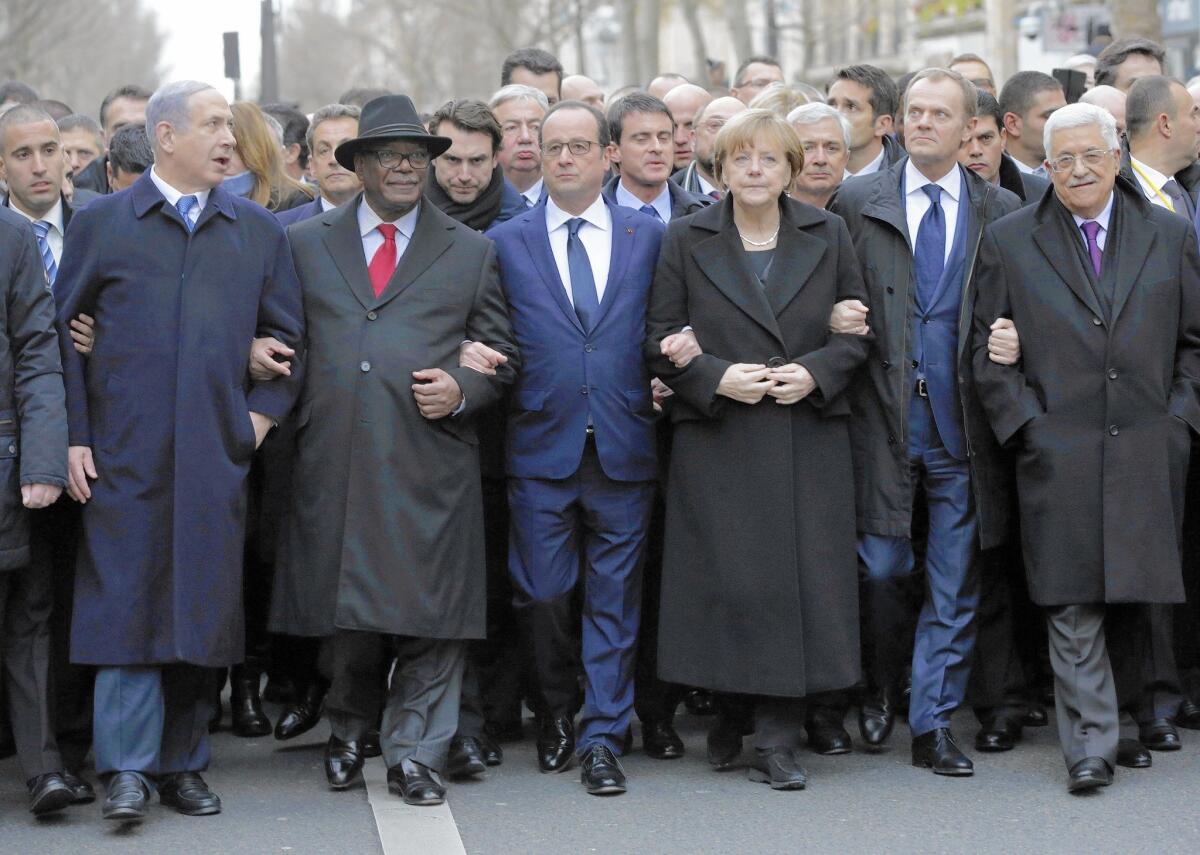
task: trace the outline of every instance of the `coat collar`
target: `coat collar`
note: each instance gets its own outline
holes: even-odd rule
[[[149,168],[134,183],[129,189],[133,202],[135,215],[140,219],[156,208],[161,207],[163,214],[176,221],[186,231],[186,226],[175,207],[167,204],[163,195],[153,183]],[[231,221],[237,219],[233,197],[219,185],[210,191],[207,203],[195,227],[196,232],[208,221],[219,213]]]

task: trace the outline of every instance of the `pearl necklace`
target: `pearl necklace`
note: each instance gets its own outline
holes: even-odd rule
[[[779,227],[777,227],[774,233],[764,241],[756,241],[747,237],[739,231],[739,235],[742,241],[756,247],[763,247],[769,245],[775,241],[779,233]]]

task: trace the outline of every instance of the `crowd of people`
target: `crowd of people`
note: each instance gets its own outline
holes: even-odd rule
[[[139,821],[153,796],[186,816],[219,813],[222,803],[203,778],[228,683],[230,727],[237,736],[294,739],[328,720],[324,773],[333,790],[357,785],[366,758],[383,755],[390,790],[411,805],[441,804],[448,780],[482,776],[525,731],[530,710],[540,772],[578,769],[588,794],[623,794],[636,717],[645,754],[664,761],[684,756],[676,710],[710,717],[707,761],[783,791],[806,787],[803,750],[836,756],[853,750],[845,718],[855,710],[861,749],[881,751],[906,717],[913,766],[968,777],[975,765],[955,734],[975,715],[974,752],[1013,751],[1026,728],[1056,724],[1072,793],[1111,785],[1116,767],[1146,767],[1200,724],[1198,469],[1188,465],[1200,425],[1200,89],[1165,76],[1160,45],[1128,38],[1069,64],[1087,74],[1087,91],[1072,104],[1057,76],[1025,69],[998,86],[985,59],[969,54],[896,80],[869,64],[841,68],[822,90],[789,79],[775,58],[751,56],[720,91],[668,74],[609,94],[538,48],[513,52],[489,101],[454,99],[423,115],[405,94],[358,88],[307,116],[289,104],[232,103],[202,81],[114,89],[93,120],[12,81],[0,87],[0,287],[5,288],[0,369],[0,602],[6,723],[38,817],[96,799],[88,766],[104,786],[103,817]]]

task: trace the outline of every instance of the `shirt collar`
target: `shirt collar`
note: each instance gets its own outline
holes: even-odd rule
[[[592,225],[606,231],[610,228],[610,217],[602,195],[598,197],[579,217]],[[554,202],[553,198],[548,196],[546,200],[546,213],[547,229],[551,232],[564,225],[575,216],[564,211]]]
[[[671,218],[671,207],[670,187],[665,183],[662,190],[658,196],[649,203],[657,212],[662,222],[667,223]],[[618,180],[615,196],[617,204],[638,210],[646,204],[631,193],[624,185],[622,181]]]
[[[1109,230],[1109,226],[1115,195],[1111,191],[1105,206],[1097,216],[1092,218],[1084,218],[1072,212],[1072,216],[1077,228],[1087,221],[1094,221],[1100,224],[1102,230],[1106,232]]]
[[[857,172],[852,172],[847,169],[844,178],[852,177],[872,174],[880,170],[884,160],[885,150],[881,144],[881,149],[875,158],[869,163]]]
[[[1036,167],[1030,167],[1016,157],[1011,158],[1021,172],[1027,174],[1037,174],[1040,169],[1043,173],[1045,171],[1043,164],[1040,164]]]
[[[364,197],[360,203],[357,214],[358,223],[361,237],[365,237],[384,222],[370,206]],[[421,206],[419,202],[409,212],[392,222],[404,238],[411,240],[414,232]]]
[[[960,167],[956,164],[950,171],[935,182],[928,179],[917,169],[910,159],[906,162],[905,171],[905,181],[906,193],[910,196],[926,185],[935,183],[955,202],[959,201],[962,190],[962,178]]]
[[[30,215],[23,210],[15,206],[10,194],[8,202],[10,209],[24,217],[31,222],[35,222],[39,220],[46,222],[61,235],[65,232],[64,222],[63,205],[61,196],[56,201],[53,207],[42,218],[36,218]]]
[[[1151,183],[1153,189],[1161,189],[1166,182],[1171,179],[1171,176],[1167,176],[1140,160],[1131,156],[1131,164],[1135,167],[1134,174],[1147,180]]]
[[[151,180],[169,204],[174,207],[185,194],[170,185],[158,175],[154,166],[152,165],[150,171]],[[190,194],[196,197],[198,202],[198,210],[202,211],[207,203],[211,190],[207,189]]]
[[[531,204],[536,205],[540,200],[543,187],[543,179],[539,177],[538,181],[522,194]]]
[[[703,194],[708,195],[717,190],[718,188],[708,182],[699,171],[698,167],[695,172],[698,185]]]
[[[319,199],[322,212],[327,212],[339,207],[321,195]]]

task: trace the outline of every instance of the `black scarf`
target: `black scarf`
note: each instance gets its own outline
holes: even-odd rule
[[[455,201],[446,193],[434,175],[428,183],[425,195],[437,207],[452,218],[477,231],[483,231],[500,215],[503,192],[503,175],[501,167],[497,164],[489,183],[471,204],[462,204]]]

